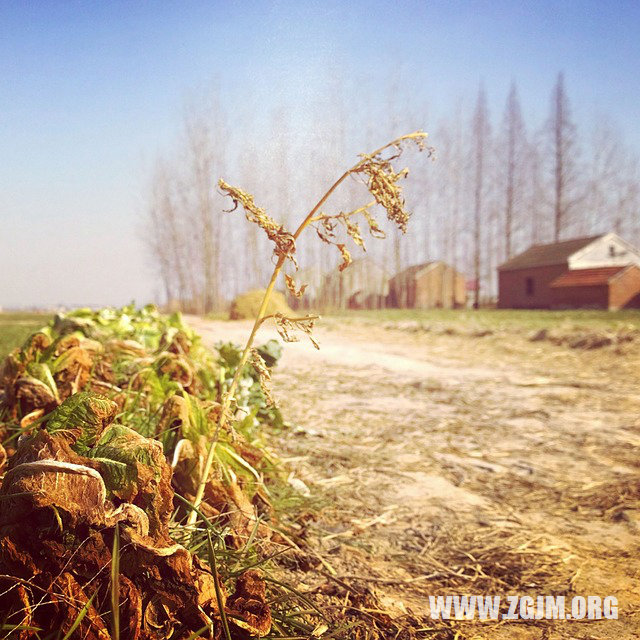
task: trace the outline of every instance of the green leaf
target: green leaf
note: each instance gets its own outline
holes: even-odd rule
[[[88,612],[95,597],[97,592],[96,591],[89,599],[79,613],[69,630],[61,640],[69,640],[84,618]]]
[[[49,367],[47,364],[39,362],[35,362],[27,364],[27,371],[32,377],[44,383],[51,391],[58,402],[59,400],[58,388],[54,380]]]
[[[47,416],[46,423],[46,430],[52,434],[60,433],[73,434],[75,438],[74,448],[78,453],[85,454],[96,441],[103,430],[114,418],[118,410],[117,404],[104,396],[89,392],[81,392],[71,396]]]
[[[261,346],[257,347],[258,352],[264,360],[267,367],[271,368],[276,365],[278,360],[281,358],[283,350],[282,346],[278,340],[272,339],[268,341],[268,342]]]
[[[87,457],[102,462],[100,472],[104,479],[106,488],[114,493],[127,488],[138,481],[138,464],[152,468],[156,478],[160,478],[164,456],[161,449],[156,441],[146,438],[130,428],[115,424],[106,428],[95,446],[86,452]]]

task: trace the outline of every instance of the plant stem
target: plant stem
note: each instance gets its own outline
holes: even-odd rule
[[[202,500],[215,455],[216,446],[221,428],[225,427],[227,414],[241,375],[248,358],[255,336],[260,326],[267,309],[274,287],[286,257],[284,255],[279,257],[270,281],[264,295],[252,329],[243,351],[230,386],[223,397],[220,416],[214,433],[194,500],[194,508],[198,508]],[[197,518],[197,513],[194,509],[189,516],[188,525],[193,525]]]
[[[246,364],[257,332],[263,321],[274,288],[287,256],[280,255],[264,295],[253,326],[243,351],[230,386],[223,397],[220,416],[212,439],[193,503],[195,509],[191,511],[188,521],[188,525],[194,525],[197,518],[197,510],[202,500],[215,455],[215,451],[220,431],[226,425],[228,412],[243,370]],[[406,140],[426,138],[424,132],[418,131],[397,138],[381,147],[362,159],[339,177],[310,211],[293,234],[293,239],[297,240],[306,227],[314,221],[319,210],[348,176],[355,172],[370,158],[378,155],[390,147],[394,146]],[[374,202],[364,206],[360,210],[368,209]]]

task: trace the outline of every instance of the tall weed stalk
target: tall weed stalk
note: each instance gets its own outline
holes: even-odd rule
[[[352,261],[350,252],[346,245],[346,235],[356,247],[365,248],[359,224],[363,218],[372,238],[384,238],[385,234],[373,212],[376,205],[385,210],[388,219],[395,224],[402,233],[406,232],[410,214],[406,209],[400,181],[408,175],[408,169],[395,170],[394,163],[402,154],[408,144],[413,144],[421,151],[426,150],[429,156],[433,156],[433,149],[425,146],[426,133],[417,131],[397,138],[368,154],[361,154],[360,160],[337,179],[304,218],[295,231],[288,231],[269,216],[264,209],[257,206],[252,195],[219,179],[218,187],[233,201],[232,211],[241,206],[244,210],[247,220],[260,226],[274,244],[275,266],[230,386],[222,398],[222,406],[214,434],[208,446],[207,456],[194,500],[194,508],[189,517],[189,525],[194,525],[197,518],[197,510],[202,500],[215,457],[216,445],[220,431],[229,425],[233,399],[245,365],[250,361],[258,372],[268,400],[271,398],[268,389],[269,372],[264,362],[253,346],[256,334],[266,319],[273,318],[281,337],[288,342],[296,340],[292,334],[296,329],[306,333],[318,349],[311,332],[317,316],[309,315],[299,318],[292,318],[279,314],[266,316],[266,310],[279,277],[288,263],[297,271],[296,244],[302,232],[311,227],[322,242],[335,246],[341,256],[340,271],[346,269]],[[351,211],[334,214],[324,213],[321,209],[336,190],[349,176],[360,177],[373,198],[370,202]],[[298,288],[292,275],[284,273],[284,279],[288,290],[296,297],[303,296],[306,284]]]

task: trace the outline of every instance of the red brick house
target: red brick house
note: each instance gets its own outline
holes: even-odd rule
[[[467,296],[465,277],[448,264],[440,261],[435,261],[412,266],[395,275],[389,282],[389,290],[388,303],[390,307],[423,309],[436,308],[457,308],[465,306]]]
[[[499,308],[558,309],[563,308],[586,308],[619,309],[627,307],[640,307],[640,252],[613,232],[603,235],[574,239],[556,243],[533,246],[498,267]]]

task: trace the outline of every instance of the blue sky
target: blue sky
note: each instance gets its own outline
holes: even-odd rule
[[[245,99],[260,112],[294,100],[301,104],[326,88],[327,77],[339,73],[349,77],[350,85],[390,77],[400,68],[417,106],[428,102],[429,112],[440,118],[459,96],[471,101],[480,81],[484,81],[494,115],[501,112],[511,80],[516,78],[527,119],[540,124],[548,111],[550,91],[559,70],[564,70],[575,117],[584,129],[597,111],[609,115],[636,149],[640,149],[638,109],[640,95],[640,2],[538,1],[339,2],[327,1],[200,2],[190,1],[33,2],[4,0],[0,6],[0,305],[4,307],[57,304],[121,304],[133,298],[142,303],[154,296],[155,284],[142,250],[140,227],[148,165],[175,137],[185,99],[193,92],[216,83],[224,99],[236,104]]]

